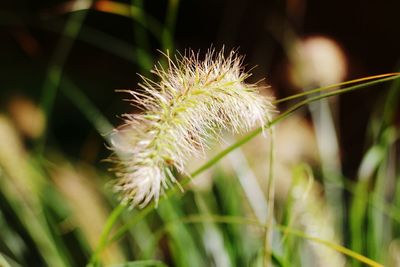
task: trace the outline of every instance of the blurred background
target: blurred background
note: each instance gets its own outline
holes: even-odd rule
[[[235,50],[244,57],[245,69],[253,74],[248,81],[270,86],[262,92],[278,99],[307,90],[352,79],[400,70],[400,29],[398,19],[400,1],[330,1],[302,0],[272,1],[152,0],[42,1],[4,0],[0,4],[0,181],[0,266],[80,266],[84,266],[97,242],[106,218],[116,201],[109,187],[112,177],[103,161],[109,154],[105,139],[110,130],[121,123],[120,114],[138,110],[122,99],[127,97],[116,89],[136,89],[140,74],[152,78],[150,71],[158,61],[165,62],[164,52],[174,55],[176,50],[183,54],[190,48],[204,55],[209,48]],[[367,89],[316,103],[285,120],[276,129],[276,170],[277,220],[285,225],[297,218],[309,219],[304,212],[310,213],[314,222],[303,222],[301,228],[306,233],[333,240],[373,259],[399,267],[400,202],[398,178],[399,83],[373,85]],[[205,175],[219,177],[213,186],[207,179],[199,184],[200,195],[192,192],[168,204],[144,221],[123,240],[125,247],[109,246],[102,259],[106,263],[118,263],[129,260],[157,258],[172,266],[258,266],[260,241],[245,248],[251,240],[242,235],[236,225],[222,228],[207,223],[202,229],[183,226],[149,249],[144,249],[140,242],[151,243],[146,235],[170,219],[194,211],[199,213],[254,214],[261,220],[266,216],[261,204],[253,204],[251,197],[255,192],[238,179],[232,192],[222,192],[224,178],[232,176],[247,179],[254,174],[255,187],[264,188],[268,147],[261,137],[227,159],[215,172]],[[278,246],[274,265],[285,266],[285,262],[299,263],[290,266],[328,266],[312,259],[325,254],[312,246],[301,247],[297,241]],[[195,252],[183,256],[178,252],[185,247],[175,237]],[[345,266],[345,259],[336,254],[337,261],[330,266]],[[332,232],[325,234],[317,229],[328,224]],[[248,200],[244,206],[236,199],[234,192]],[[300,246],[297,256],[289,255],[292,247]],[[330,215],[322,213],[325,204],[330,207]],[[304,251],[313,251],[306,260],[301,256]],[[347,265],[360,266],[357,262],[349,260]],[[257,231],[250,229],[252,236],[260,237]],[[285,110],[290,104],[282,104],[278,109]],[[295,195],[295,185],[302,193]],[[330,218],[328,222],[320,223],[323,218]],[[309,206],[319,202],[321,207]],[[216,199],[210,200],[212,192]]]

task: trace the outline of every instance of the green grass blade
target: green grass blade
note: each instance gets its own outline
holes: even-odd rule
[[[113,14],[130,18],[136,21],[146,29],[162,44],[163,26],[154,18],[148,14],[144,12],[142,8],[129,4],[114,1],[104,0],[96,1],[96,4],[92,8],[97,11]]]
[[[87,25],[81,25],[80,35],[76,36],[77,40],[81,41],[103,50],[119,57],[133,63],[138,64],[139,67],[147,67],[151,68],[151,66],[143,65],[138,60],[137,53],[147,53],[139,48],[129,44],[117,38],[97,29],[91,27]],[[40,29],[44,29],[45,30],[62,34],[69,38],[73,38],[74,37],[73,33],[69,32],[60,32],[60,26],[58,22],[53,22],[55,23],[49,24],[48,23],[40,25]],[[79,24],[78,22],[74,22],[72,23]]]
[[[180,0],[168,0],[168,5],[166,13],[166,17],[164,25],[164,27],[162,35],[162,40],[163,50],[166,51],[173,51],[174,49],[174,43],[173,38],[176,21],[179,5]]]
[[[177,267],[184,267],[188,266],[199,267],[206,265],[206,258],[196,241],[192,230],[187,227],[187,225],[181,223],[177,219],[183,216],[184,212],[177,198],[169,197],[167,201],[165,201],[157,208],[157,212],[165,223],[172,221],[176,221],[168,230],[168,243],[171,254]]]
[[[42,88],[41,105],[48,122],[49,123],[54,101],[60,84],[65,63],[74,43],[75,40],[87,15],[87,10],[74,13],[70,15],[63,31],[66,34],[62,34],[59,41],[48,68],[45,80]],[[43,134],[37,142],[37,148],[39,155],[43,152],[45,144],[45,134]]]
[[[137,44],[135,48],[136,53],[138,62],[141,69],[141,74],[147,73],[148,75],[150,69],[154,66],[153,58],[149,55],[151,55],[150,51],[151,51],[150,41],[144,27],[135,22],[133,26],[134,30],[134,35],[136,43]],[[143,0],[131,0],[131,8],[136,9],[134,8],[138,8],[144,11],[144,5]],[[142,24],[147,25],[146,16],[142,16],[141,20]],[[134,11],[131,12],[134,13]]]
[[[389,73],[377,75],[369,76],[352,80],[339,83],[327,86],[320,87],[315,89],[308,90],[301,93],[295,94],[288,97],[282,98],[275,101],[275,104],[277,104],[285,102],[303,97],[314,94],[319,93],[330,90],[336,88],[357,83],[364,82],[371,80],[375,80],[377,79],[389,77],[398,76],[400,75],[400,72],[395,72],[393,73]]]
[[[91,122],[94,127],[101,136],[108,142],[110,142],[108,135],[112,132],[114,128],[102,114],[99,109],[96,108],[91,102],[73,82],[66,76],[65,76],[61,85],[61,89],[62,91],[78,109],[79,109],[89,122]]]

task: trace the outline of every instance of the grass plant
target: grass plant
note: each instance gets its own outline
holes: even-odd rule
[[[200,62],[193,53],[191,61],[184,60],[167,75],[161,73],[175,62],[166,60],[162,54],[173,54],[175,49],[174,34],[180,4],[179,0],[166,0],[166,13],[161,21],[146,12],[146,1],[132,0],[131,3],[102,0],[62,10],[68,16],[65,23],[38,23],[35,27],[44,30],[59,33],[60,37],[47,69],[42,86],[39,102],[46,120],[45,131],[28,147],[8,115],[0,113],[0,266],[112,267],[149,266],[283,266],[399,266],[400,204],[400,179],[398,151],[399,129],[396,119],[400,88],[400,73],[396,72],[370,76],[308,90],[283,98],[273,100],[271,106],[252,95],[237,95],[239,99],[228,99],[229,93],[241,86],[251,93],[253,88],[244,86],[246,75],[237,77],[236,83],[227,81],[225,75],[237,75],[230,68],[232,64],[239,68],[239,60],[231,56],[226,62],[220,54],[218,65],[211,56],[207,65],[198,70]],[[206,100],[216,107],[211,115],[206,113],[209,107],[197,108],[201,116],[213,115],[214,120],[204,119],[200,126],[190,121],[181,126],[195,131],[201,126],[206,126],[197,145],[213,146],[202,139],[211,133],[217,123],[219,139],[226,140],[219,129],[224,128],[240,134],[222,143],[218,151],[214,150],[195,168],[185,168],[193,153],[179,150],[180,157],[173,160],[174,165],[162,160],[162,168],[172,165],[179,171],[172,170],[170,176],[179,181],[179,185],[171,182],[166,189],[134,199],[130,194],[125,204],[120,202],[111,185],[116,178],[113,172],[105,171],[105,162],[89,164],[58,149],[51,135],[52,121],[68,115],[52,113],[56,100],[71,103],[108,147],[113,147],[113,125],[74,75],[66,67],[76,41],[81,41],[134,64],[143,76],[149,93],[162,102],[165,96],[156,93],[180,83],[179,77],[206,75],[210,67],[217,73],[210,83],[225,94],[220,100],[210,93]],[[298,111],[334,96],[341,96],[347,93],[362,94],[364,89],[370,87],[381,91],[386,97],[370,117],[364,154],[355,177],[346,177],[340,168],[331,173],[321,160],[313,164],[303,161],[290,166],[286,183],[287,195],[279,195],[279,161],[276,157],[277,144],[274,137],[279,136],[279,126]],[[84,23],[90,12],[99,12],[132,20],[134,44],[128,43]],[[262,159],[257,159],[245,150],[252,143],[266,152]],[[230,104],[241,109],[227,108],[223,111],[231,116],[229,128],[220,120],[221,110],[226,107],[218,104]],[[139,93],[132,93],[139,103],[150,109],[158,106]],[[161,62],[157,73],[164,86],[157,86],[150,80],[157,77],[149,70],[157,61]],[[186,145],[187,136],[180,136],[167,145],[173,150],[178,142]],[[253,109],[253,117],[235,121],[243,111]],[[273,105],[280,109],[283,103],[287,107],[270,117],[267,110]],[[155,150],[155,156],[165,159],[165,150]],[[248,179],[250,174],[253,184],[247,188],[241,179]],[[151,42],[156,42],[162,53],[154,53]],[[262,165],[263,173],[257,173],[254,162]],[[206,79],[189,84],[198,86],[208,83]],[[266,137],[260,143],[255,139],[264,133]],[[155,114],[147,114],[148,123],[156,123],[150,117]],[[313,127],[319,127],[318,120],[313,119]],[[182,70],[188,66],[192,68],[187,74]],[[129,167],[122,172],[129,175]],[[131,116],[128,123],[138,118]],[[257,186],[256,192],[248,189]],[[193,145],[192,150],[197,152],[197,147]],[[341,149],[337,142],[337,152]],[[240,166],[230,166],[240,162]]]

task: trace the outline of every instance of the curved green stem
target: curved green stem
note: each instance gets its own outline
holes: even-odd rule
[[[114,208],[114,209],[108,218],[105,225],[100,237],[98,245],[89,262],[88,266],[96,266],[100,254],[107,244],[107,240],[110,233],[114,225],[118,218],[124,210],[125,206],[121,204],[118,205],[118,206]]]
[[[274,102],[274,104],[276,104],[296,99],[301,97],[311,95],[309,94],[319,93],[330,89],[337,88],[343,86],[352,84],[371,80],[375,80],[381,78],[389,77],[398,76],[400,75],[400,72],[397,72],[393,73],[389,73],[377,75],[370,76],[356,79],[340,83],[334,84],[328,86],[320,87],[315,89],[309,90],[283,98],[279,99]]]
[[[62,79],[65,64],[69,54],[80,31],[88,12],[87,9],[83,11],[74,13],[70,15],[63,30],[63,32],[53,54],[49,65],[46,71],[46,77],[43,84],[40,104],[46,117],[47,123],[48,124],[50,121],[55,99]],[[46,133],[48,129],[45,129],[44,133],[36,140],[36,149],[40,158],[45,150],[46,138]],[[45,126],[48,128],[48,125]]]
[[[274,221],[274,203],[275,195],[274,197],[275,192],[274,179],[274,155],[275,151],[274,140],[275,140],[274,133],[274,127],[269,127],[270,140],[269,145],[268,169],[268,176],[266,192],[267,192],[268,205],[266,226],[265,230],[264,243],[264,266],[271,266],[272,247],[271,247],[273,231]]]
[[[135,6],[125,3],[114,1],[102,0],[98,1],[90,8],[100,12],[108,13],[117,15],[129,18],[134,20],[147,30],[163,45],[163,33],[167,34],[170,32],[164,33],[163,31],[163,27],[161,23],[147,13],[139,6]]]

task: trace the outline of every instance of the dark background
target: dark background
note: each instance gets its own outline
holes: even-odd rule
[[[300,37],[317,34],[327,36],[337,41],[345,51],[349,64],[348,79],[395,71],[398,67],[400,40],[400,25],[399,21],[400,1],[305,1],[299,0],[277,1],[210,1],[182,0],[179,7],[174,38],[175,47],[180,51],[190,48],[205,51],[212,45],[218,49],[224,45],[227,50],[234,48],[246,56],[245,62],[248,68],[255,66],[253,80],[265,79],[272,87],[278,98],[295,93],[287,84],[287,78],[283,68],[286,58],[279,39],[285,28],[290,28]],[[26,96],[39,104],[47,67],[69,13],[56,12],[67,1],[38,1],[2,0],[0,7],[0,101],[3,112],[9,98],[16,94]],[[148,74],[133,62],[114,55],[78,38],[75,42],[65,64],[64,73],[69,76],[115,126],[120,122],[116,115],[128,110],[129,106],[121,101],[122,96],[114,92],[119,88],[135,88],[139,79],[136,73]],[[342,96],[339,103],[340,137],[345,172],[350,173],[357,166],[365,144],[365,130],[371,111],[384,100],[385,92],[384,85]],[[88,140],[95,140],[100,151],[104,150],[102,141],[88,122],[65,96],[58,91],[50,123],[48,143],[73,157],[80,157]],[[90,10],[84,24],[135,47],[135,29],[132,21],[126,17]],[[162,23],[165,19],[167,0],[149,0],[144,2],[146,11]],[[149,38],[154,60],[159,58],[160,43],[153,38]]]

